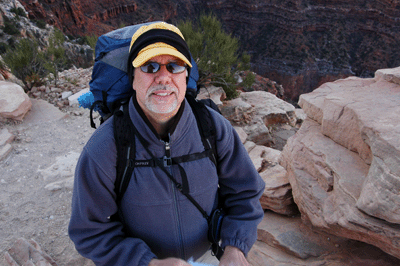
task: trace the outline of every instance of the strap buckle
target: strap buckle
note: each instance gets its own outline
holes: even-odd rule
[[[172,158],[165,156],[163,158],[164,167],[168,167],[172,165]]]

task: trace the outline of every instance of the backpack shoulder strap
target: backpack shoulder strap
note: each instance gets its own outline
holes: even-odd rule
[[[197,123],[205,150],[211,150],[210,157],[211,161],[217,166],[217,160],[216,137],[216,130],[215,123],[211,116],[210,112],[205,105],[207,105],[216,110],[219,111],[219,110],[215,103],[210,100],[210,103],[206,100],[202,100],[198,101],[192,95],[187,95],[186,97],[191,107],[196,118]],[[214,106],[210,105],[210,104],[214,104]]]
[[[135,159],[135,153],[136,149],[135,144],[135,139],[131,125],[131,122],[129,114],[128,102],[124,103],[121,108],[114,113],[114,136],[116,145],[117,153],[117,160],[116,165],[117,173],[114,190],[117,196],[117,201],[118,206],[125,192],[130,180],[131,176],[133,172],[134,166],[131,162]]]

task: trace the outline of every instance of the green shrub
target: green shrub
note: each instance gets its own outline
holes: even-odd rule
[[[29,91],[34,85],[44,77],[46,73],[44,67],[44,58],[43,53],[38,51],[38,44],[34,41],[30,39],[22,39],[17,43],[15,44],[15,48],[9,50],[3,55],[3,59],[5,63],[9,68],[14,75],[24,83],[25,87],[25,91]]]
[[[256,77],[254,73],[252,72],[248,72],[246,76],[244,78],[241,84],[244,88],[251,88],[252,85],[255,81],[255,77]]]
[[[66,50],[63,45],[65,38],[64,34],[57,28],[54,28],[54,32],[49,39],[49,46],[46,51],[45,54],[46,63],[44,65],[45,69],[54,75],[54,80],[56,87],[57,85],[58,78],[58,74],[66,65],[67,59],[65,54]]]
[[[17,16],[18,18],[18,16],[27,17],[25,12],[23,8],[19,7],[18,8],[14,7],[10,9],[10,12],[12,12],[16,14]]]
[[[215,16],[211,15],[201,15],[199,21],[199,25],[194,25],[191,21],[179,22],[178,27],[184,36],[193,57],[198,65],[200,77],[198,82],[199,86],[209,84],[222,87],[224,89],[228,99],[234,98],[238,96],[237,89],[238,85],[235,80],[234,75],[236,70],[245,70],[249,69],[250,56],[244,54],[239,60],[239,55],[238,51],[239,45],[238,39],[235,38],[223,31],[221,24]]]
[[[46,25],[46,22],[43,20],[34,20],[35,23],[37,27],[42,28],[40,29],[45,29]]]
[[[1,42],[0,45],[0,54],[4,54],[7,50],[8,45],[5,43]]]
[[[95,47],[95,46],[97,42],[98,38],[96,35],[92,35],[88,36],[85,36],[85,43],[89,45],[94,51]]]
[[[8,18],[4,16],[4,24],[3,29],[4,33],[11,35],[21,34],[20,33],[19,27],[15,19],[8,19]]]
[[[8,39],[7,42],[9,47],[13,49],[14,47],[15,49],[16,42],[14,37],[12,37]]]

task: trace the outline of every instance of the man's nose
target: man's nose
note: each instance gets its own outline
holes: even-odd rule
[[[160,70],[156,73],[155,72],[156,77],[155,78],[155,82],[158,84],[169,84],[171,81],[172,77],[172,73],[168,72],[165,65],[161,65],[163,66],[160,66]]]

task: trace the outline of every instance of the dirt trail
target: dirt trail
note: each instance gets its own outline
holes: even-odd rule
[[[67,109],[67,113],[61,111],[56,107],[42,100],[33,100],[34,104],[26,119],[20,124],[5,123],[0,126],[6,128],[17,137],[12,144],[14,149],[4,160],[0,161],[0,249],[1,253],[0,260],[0,265],[7,265],[3,255],[6,250],[19,238],[33,239],[38,242],[42,249],[60,265],[94,265],[88,261],[78,255],[67,233],[67,227],[71,211],[72,181],[74,164],[84,145],[94,130],[89,125],[89,114],[88,110],[76,107]]]

